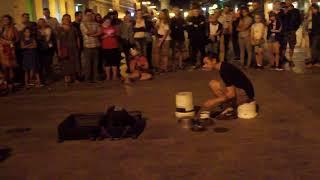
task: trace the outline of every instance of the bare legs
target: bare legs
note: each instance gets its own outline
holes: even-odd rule
[[[106,80],[111,80],[111,76],[112,78],[112,80],[118,80],[118,67],[116,66],[105,66],[105,70]]]

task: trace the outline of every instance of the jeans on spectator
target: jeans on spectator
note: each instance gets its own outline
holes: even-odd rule
[[[240,57],[241,63],[244,67],[245,63],[245,52],[247,52],[248,56],[247,67],[251,66],[252,56],[252,47],[251,43],[250,36],[244,37],[240,37],[239,35],[239,41],[240,53]]]
[[[219,54],[220,50],[220,41],[215,41],[217,42],[211,42],[207,45],[207,49],[206,47],[207,52],[212,52],[218,54]]]
[[[320,63],[319,61],[320,59],[320,35],[313,35],[312,38],[312,44],[311,48],[312,58],[312,64]]]
[[[153,62],[152,57],[153,59],[152,54],[153,46],[153,42],[151,41],[152,42],[147,42],[146,53],[148,54],[146,55],[149,65],[149,69],[153,69]]]
[[[121,39],[121,46],[122,50],[124,53],[126,57],[126,62],[128,69],[127,71],[130,72],[130,67],[129,69],[130,65],[129,67],[130,63],[130,51],[131,45],[130,41],[125,39]]]
[[[134,39],[135,43],[136,46],[140,52],[141,55],[147,57],[147,43],[146,38],[136,38]]]
[[[231,34],[224,34],[224,50],[225,48],[224,53],[224,59],[227,60],[228,53],[229,49],[229,45],[231,36]]]
[[[39,52],[40,66],[40,70],[39,74],[40,74],[42,80],[46,80],[51,75],[52,71],[52,66],[51,68],[53,61],[54,49],[52,48],[53,49],[41,50]]]
[[[98,70],[99,54],[100,48],[84,48],[84,52],[85,64],[86,65],[85,70],[86,68],[85,72],[86,80],[94,81],[98,79]]]
[[[198,54],[200,51],[200,64],[204,63],[202,61],[205,55],[205,45],[193,44],[191,44],[191,60],[193,65],[197,65],[198,61],[197,63],[198,59],[197,61]]]

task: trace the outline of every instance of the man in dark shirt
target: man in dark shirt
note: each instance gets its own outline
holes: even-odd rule
[[[281,46],[283,47],[282,55],[284,58],[285,60],[286,50],[287,45],[288,43],[290,48],[289,51],[289,58],[287,59],[289,63],[290,67],[294,67],[294,64],[292,60],[293,55],[295,46],[297,42],[296,37],[296,32],[299,28],[301,23],[301,20],[300,11],[294,7],[291,3],[286,3],[283,7],[284,14],[283,19],[282,25],[283,43],[285,43]]]
[[[173,10],[175,14],[175,16],[171,19],[170,24],[171,35],[173,48],[173,59],[175,59],[174,67],[175,69],[178,68],[182,69],[183,67],[182,60],[183,62],[183,55],[185,48],[185,37],[184,33],[186,26],[186,21],[185,21],[179,8],[175,7]],[[177,64],[176,59],[178,59],[178,63]]]
[[[77,75],[77,80],[81,80],[83,75],[82,70],[81,56],[83,49],[83,36],[81,32],[80,25],[82,21],[83,17],[83,15],[81,11],[77,11],[75,14],[75,20],[76,21],[72,22],[72,26],[77,30],[77,36],[79,37],[80,41],[80,45],[79,56],[78,56],[79,58],[77,63],[76,64],[78,74]]]
[[[312,54],[312,65],[320,67],[320,61],[319,63],[320,57],[319,59],[320,55],[320,16],[319,7],[318,5],[314,3],[311,7],[312,13],[312,27],[311,31],[312,39],[311,38],[312,44],[311,50]]]
[[[213,53],[209,53],[209,54],[205,56],[203,69],[207,71],[217,70],[220,74],[222,81],[214,80],[210,81],[209,85],[213,93],[217,97],[208,99],[203,105],[204,108],[209,108],[217,106],[224,103],[231,102],[233,110],[238,106],[247,103],[254,101],[255,94],[253,86],[251,82],[248,78],[244,73],[234,66],[226,62],[219,62],[219,59],[217,55]]]
[[[201,14],[200,6],[196,4],[194,4],[191,9],[191,11],[192,15],[187,19],[187,28],[188,36],[190,41],[191,51],[192,64],[196,67],[200,67],[200,63],[197,63],[197,58],[199,51],[201,55],[201,59],[203,58],[205,54],[205,50],[206,40],[207,39],[206,34],[206,21],[205,17]]]

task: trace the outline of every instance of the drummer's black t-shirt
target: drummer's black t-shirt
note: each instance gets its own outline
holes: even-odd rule
[[[254,90],[253,86],[251,82],[248,78],[244,73],[234,66],[228,63],[224,62],[222,62],[220,70],[220,74],[222,79],[227,87],[234,86],[237,88],[242,89],[246,92],[247,96],[251,99],[254,99]]]

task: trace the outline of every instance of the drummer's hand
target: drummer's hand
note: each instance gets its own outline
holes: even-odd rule
[[[209,108],[213,106],[214,104],[214,100],[210,99],[211,100],[207,100],[203,105],[204,108]]]

